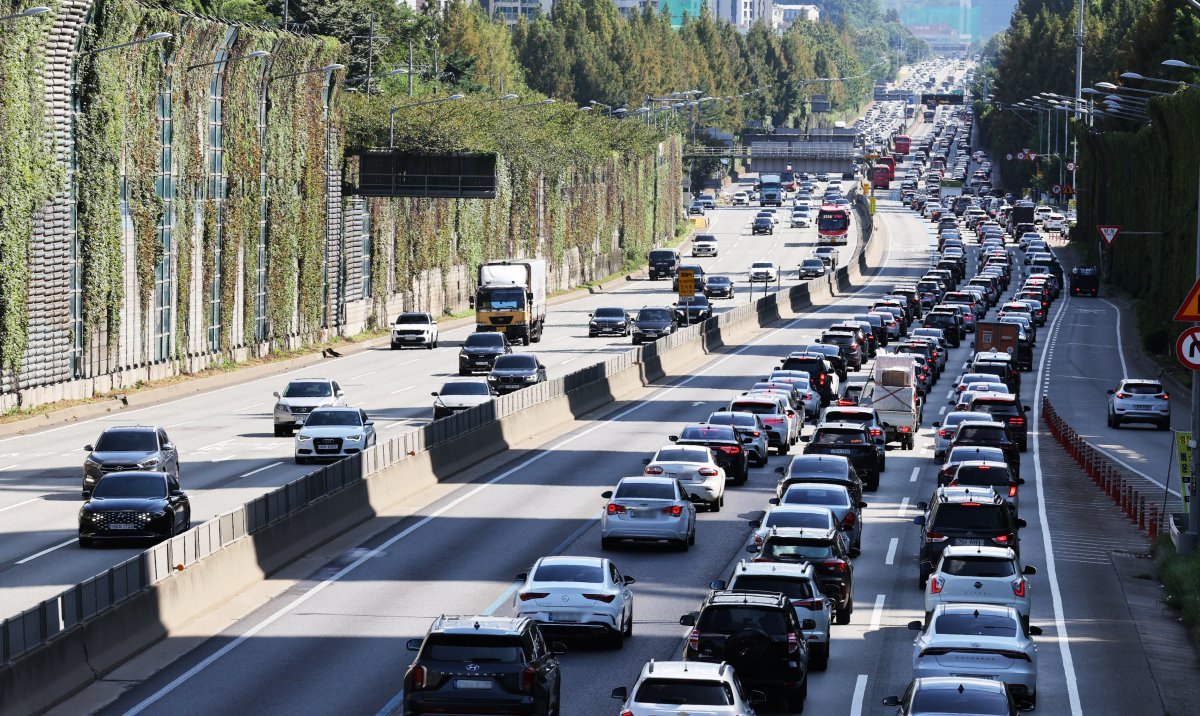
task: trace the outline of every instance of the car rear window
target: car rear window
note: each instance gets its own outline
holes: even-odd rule
[[[969,557],[948,557],[943,559],[940,571],[950,576],[998,578],[1015,576],[1015,568],[1011,560],[975,556]]]
[[[944,503],[937,506],[930,524],[930,530],[935,532],[942,529],[969,529],[1002,531],[1008,528],[1008,523],[1000,505],[976,503]]]
[[[807,580],[779,576],[761,575],[736,575],[729,589],[752,591],[778,592],[790,599],[809,599],[814,596],[811,586]]]
[[[812,439],[813,443],[829,444],[860,445],[866,442],[861,431],[857,431],[837,429],[818,429]]]
[[[762,524],[763,527],[774,527],[783,528],[787,527],[798,528],[808,527],[826,529],[832,527],[831,520],[831,514],[824,514],[814,511],[774,510],[768,513]]]
[[[843,490],[830,489],[817,487],[793,486],[787,490],[781,503],[788,504],[822,505],[834,507],[847,505],[847,493]]]
[[[520,664],[526,661],[520,638],[512,636],[432,634],[426,638],[424,654],[430,660],[448,662],[493,663]]]
[[[697,631],[704,633],[732,634],[748,629],[758,628],[772,635],[785,633],[787,625],[782,612],[776,609],[767,609],[726,605],[713,605],[703,611],[696,627]]]
[[[682,430],[679,436],[681,440],[735,440],[736,437],[731,427],[687,427]]]
[[[955,483],[964,486],[1008,486],[1011,482],[1011,476],[1006,466],[976,465],[961,465],[955,473],[954,478]]]
[[[790,540],[768,540],[762,548],[762,556],[768,561],[775,560],[784,561],[822,559],[834,558],[832,546],[828,544]]]
[[[603,568],[599,565],[583,564],[572,564],[553,563],[540,565],[533,575],[533,580],[539,582],[572,582],[596,584],[601,584],[605,581]]]
[[[961,426],[956,436],[956,440],[977,441],[1002,441],[1006,435],[1003,427],[981,427]]]
[[[1162,393],[1161,385],[1156,383],[1127,383],[1123,385],[1123,390],[1136,395],[1156,395]]]
[[[761,415],[768,414],[776,414],[780,411],[778,405],[769,402],[761,401],[736,401],[730,407],[730,411],[747,412]]]
[[[960,691],[955,688],[938,689],[920,689],[913,699],[911,713],[944,714],[977,714],[981,716],[1007,716],[1010,712],[1007,694],[1000,691],[977,691],[973,689]]]
[[[861,424],[865,424],[872,421],[872,416],[868,413],[830,410],[825,413],[824,420],[831,422],[848,422]],[[847,386],[847,389],[855,386]],[[860,391],[862,386],[858,385]]]
[[[659,451],[655,459],[658,462],[708,462],[711,456],[707,448],[698,448],[676,447],[674,448],[665,448]]]
[[[1019,410],[1015,402],[991,398],[978,398],[972,401],[971,407],[971,411],[987,413],[994,416],[1013,416],[1020,415],[1022,411]]]
[[[634,701],[643,704],[661,704],[697,706],[729,706],[734,704],[732,693],[727,685],[720,681],[703,681],[692,679],[679,679],[651,678],[642,682],[634,696]]]
[[[971,613],[960,614],[955,613],[938,615],[935,622],[935,629],[940,634],[985,636],[992,637],[1016,637],[1016,623],[1012,618],[985,614],[976,615]]]
[[[635,482],[621,482],[614,495],[614,499],[658,499],[671,500],[675,499],[675,492],[673,487],[670,483],[633,481]]]

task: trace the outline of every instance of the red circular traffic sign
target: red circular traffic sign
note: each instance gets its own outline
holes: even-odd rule
[[[1187,368],[1194,371],[1200,371],[1200,327],[1192,327],[1185,330],[1179,337],[1176,344],[1176,355],[1179,361]]]

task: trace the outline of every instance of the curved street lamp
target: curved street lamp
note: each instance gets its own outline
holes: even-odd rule
[[[51,12],[51,8],[42,6],[35,6],[18,13],[2,17],[0,17],[0,22],[8,21],[35,16]]]

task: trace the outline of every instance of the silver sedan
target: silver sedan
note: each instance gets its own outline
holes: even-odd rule
[[[622,478],[615,490],[602,492],[602,496],[608,500],[601,517],[601,545],[603,549],[613,549],[621,540],[652,541],[668,541],[684,552],[695,542],[696,510],[687,491],[677,479],[665,477],[643,476]]]

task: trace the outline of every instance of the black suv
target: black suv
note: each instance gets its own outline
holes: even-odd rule
[[[1020,452],[1018,444],[1011,439],[1007,425],[1001,422],[965,421],[959,425],[949,445],[950,449],[962,446],[974,447],[981,446],[999,448],[1004,453],[1005,461],[1016,476],[1020,476]]]
[[[424,639],[410,639],[407,643],[408,650],[418,652],[404,677],[403,713],[407,716],[425,713],[516,713],[544,716],[560,713],[561,670],[557,656],[567,650],[559,643],[547,644],[536,622],[524,617],[510,618],[486,616],[442,616],[434,621]]]
[[[726,477],[736,485],[743,485],[748,477],[748,451],[743,444],[753,439],[748,437],[744,440],[738,436],[733,427],[720,425],[691,425],[683,428],[679,435],[670,435],[670,440],[679,445],[692,445],[708,447],[713,456],[714,462],[724,470]]]
[[[959,487],[939,487],[930,503],[920,502],[917,507],[926,513],[914,518],[913,522],[921,527],[919,555],[919,586],[924,589],[934,566],[939,560],[945,547],[953,545],[974,546],[995,546],[1011,548],[1019,560],[1020,555],[1019,530],[1026,525],[1025,521],[1015,517],[1008,502],[996,494],[992,487]]]
[[[667,307],[642,307],[633,321],[632,342],[635,346],[645,341],[653,341],[660,337],[672,334],[676,329],[673,308]]]
[[[712,318],[712,307],[707,297],[701,292],[687,298],[680,298],[674,309],[676,322],[680,325],[686,326]]]
[[[120,426],[105,429],[95,444],[83,447],[88,453],[83,466],[82,496],[87,498],[101,478],[108,473],[139,470],[169,473],[178,481],[180,473],[178,451],[167,435],[164,429],[151,426]]]
[[[793,353],[806,353],[823,355],[838,377],[840,381],[845,382],[848,377],[848,367],[846,359],[840,346],[832,344],[815,343],[815,344],[800,345]]]
[[[766,562],[811,563],[823,592],[831,599],[837,624],[849,624],[853,610],[853,581],[854,569],[851,559],[859,554],[858,547],[846,547],[846,540],[838,529],[788,528],[775,528],[768,533],[761,546],[753,544],[746,547],[747,552],[758,554],[754,561]]]
[[[837,346],[846,362],[847,369],[853,371],[861,371],[863,360],[863,352],[858,341],[855,336],[848,333],[825,331],[819,337],[819,343],[826,345]]]
[[[860,423],[848,422],[826,422],[818,425],[812,435],[802,437],[801,440],[808,443],[804,450],[804,455],[838,455],[846,457],[871,491],[878,490],[882,469],[880,456],[876,442],[870,433],[870,428]]]
[[[601,307],[589,316],[589,337],[596,337],[605,333],[623,336],[629,336],[631,331],[632,319],[624,309],[619,307]]]
[[[794,353],[781,362],[781,370],[795,370],[807,372],[810,376],[810,386],[820,394],[822,406],[827,406],[834,397],[834,393],[832,377],[833,370],[824,355],[812,354],[798,354]]]
[[[974,412],[988,413],[993,416],[996,421],[1004,423],[1008,428],[1010,437],[1016,442],[1021,452],[1026,452],[1028,443],[1028,422],[1025,415],[1029,410],[1029,406],[1024,406],[1020,404],[1018,396],[1003,394],[989,393],[978,395],[971,400],[968,410]]]
[[[959,320],[949,311],[937,310],[931,310],[924,318],[923,323],[924,327],[937,328],[942,330],[950,347],[955,348],[960,346],[962,331]]]
[[[463,343],[459,355],[459,375],[465,375],[490,372],[497,357],[505,354],[512,353],[512,349],[505,334],[497,332],[483,332],[469,335]]]
[[[745,688],[774,692],[786,699],[789,712],[801,712],[807,695],[809,654],[803,631],[815,629],[815,620],[800,621],[789,599],[777,592],[729,590],[711,592],[698,611],[683,615],[679,624],[692,627],[683,656],[686,661],[730,664]]]

